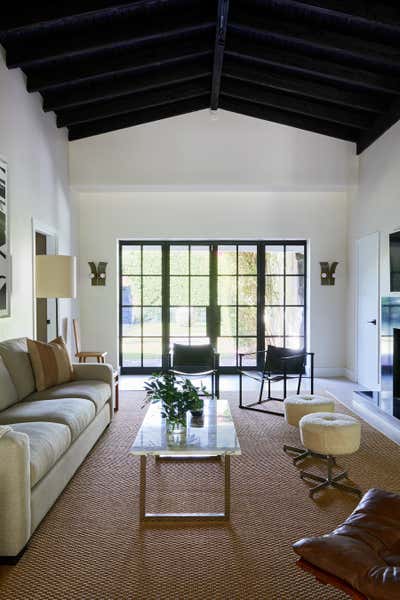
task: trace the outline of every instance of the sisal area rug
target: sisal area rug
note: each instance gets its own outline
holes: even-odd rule
[[[33,536],[27,551],[17,566],[0,568],[0,600],[233,600],[252,599],[275,600],[340,600],[344,595],[317,583],[313,578],[297,569],[291,543],[304,536],[328,532],[346,517],[357,504],[357,497],[334,490],[325,491],[314,500],[309,499],[307,484],[298,478],[298,469],[282,451],[283,442],[298,445],[297,431],[288,427],[281,417],[238,410],[236,394],[228,394],[242,449],[242,457],[232,457],[232,516],[229,524],[174,525],[148,525],[141,529],[138,518],[139,460],[127,454],[143,416],[141,392],[123,392],[119,413]],[[222,466],[217,464],[156,464],[149,459],[148,510],[169,511],[221,510],[222,506],[223,477]],[[371,486],[400,491],[400,448],[363,422],[362,447],[358,453],[339,461],[342,466],[348,467],[352,478],[365,492]],[[318,463],[309,461],[303,465],[318,472]]]

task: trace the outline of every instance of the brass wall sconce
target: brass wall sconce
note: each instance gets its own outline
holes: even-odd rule
[[[106,272],[107,262],[99,262],[97,267],[93,261],[91,261],[88,263],[91,271],[90,275],[92,286],[106,286]]]
[[[335,285],[336,272],[336,268],[339,262],[332,262],[331,265],[327,262],[320,262],[321,270],[321,285]]]

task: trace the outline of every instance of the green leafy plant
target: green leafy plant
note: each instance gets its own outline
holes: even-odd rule
[[[178,377],[172,373],[156,373],[145,383],[146,395],[145,404],[155,402],[161,402],[161,413],[170,423],[186,425],[186,414],[188,410],[200,410],[203,406],[203,400],[199,395],[210,396],[202,383],[198,388],[188,378]]]

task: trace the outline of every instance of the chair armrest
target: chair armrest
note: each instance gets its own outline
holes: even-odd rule
[[[266,354],[267,352],[267,350],[260,350],[258,351],[246,353],[238,353],[238,356],[247,356],[261,354]]]
[[[0,556],[7,556],[14,557],[18,555],[27,543],[31,534],[30,483],[30,461],[29,438],[24,432],[9,431],[0,437]]]
[[[114,374],[115,372],[111,364],[104,363],[75,363],[73,366],[74,380],[92,380],[103,381],[111,386],[111,395],[109,401],[111,418],[113,414],[115,403],[115,383]]]

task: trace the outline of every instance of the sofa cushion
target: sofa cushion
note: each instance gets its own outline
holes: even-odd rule
[[[0,356],[2,357],[14,384],[17,390],[18,398],[20,400],[32,393],[35,389],[35,382],[31,364],[27,348],[27,343],[26,338],[19,338],[4,341],[0,343]]]
[[[68,426],[71,432],[72,439],[75,440],[94,418],[96,413],[93,402],[85,399],[75,398],[63,399],[29,401],[21,402],[10,407],[0,413],[0,424],[4,424],[39,421],[60,423]]]
[[[42,391],[57,385],[71,381],[73,374],[72,364],[63,338],[60,336],[49,343],[28,339],[27,344],[35,379],[37,391]]]
[[[9,372],[1,356],[0,357],[0,411],[1,411],[14,404],[19,401],[17,390],[12,380]]]
[[[68,426],[59,423],[43,422],[30,422],[14,423],[10,424],[13,430],[19,432],[27,434],[29,438],[30,458],[30,470],[31,488],[42,479],[57,461],[66,451],[69,447],[72,439],[70,430]]]
[[[53,387],[41,392],[35,392],[29,396],[26,400],[31,401],[50,399],[68,398],[72,397],[77,398],[83,398],[91,401],[95,404],[97,413],[99,413],[107,401],[111,396],[111,389],[110,385],[102,381],[92,380],[77,380]]]

